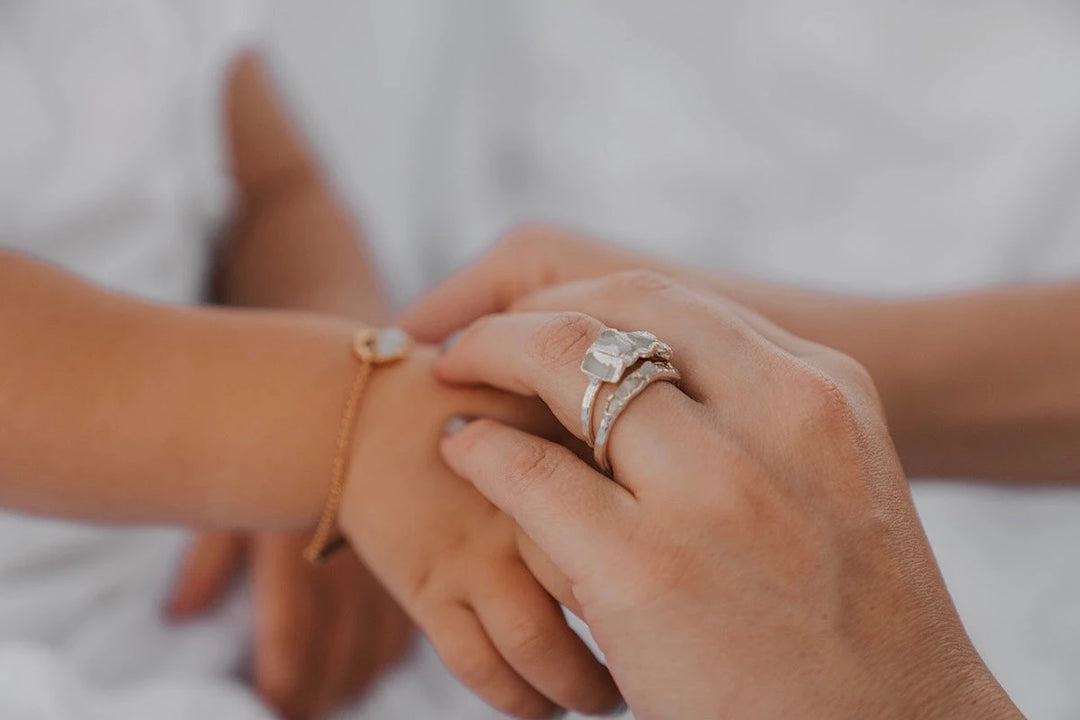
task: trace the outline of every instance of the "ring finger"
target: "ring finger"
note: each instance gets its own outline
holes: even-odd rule
[[[438,363],[437,372],[443,380],[460,383],[482,383],[524,395],[538,395],[565,427],[581,439],[580,410],[588,379],[580,369],[581,361],[604,325],[597,320],[581,313],[518,313],[488,316],[472,324],[448,350]],[[656,448],[674,448],[684,445],[686,433],[695,426],[699,405],[672,384],[661,381],[650,387],[632,402],[620,418],[612,437],[649,438],[654,442],[628,445],[625,461],[632,464],[643,463],[642,468],[652,468],[665,458],[657,458]],[[633,492],[635,483],[633,478],[620,475],[619,480]]]

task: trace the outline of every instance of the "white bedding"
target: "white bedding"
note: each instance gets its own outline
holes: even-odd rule
[[[393,293],[402,303],[483,248],[509,223],[524,218],[550,218],[633,243],[650,243],[675,259],[875,293],[912,293],[1011,279],[1080,274],[1080,8],[1060,0],[956,0],[717,1],[523,0],[330,0],[316,4],[271,3],[269,54],[347,199],[361,212]],[[248,718],[263,714],[231,671],[239,665],[246,626],[242,597],[202,624],[165,626],[156,611],[183,538],[173,530],[118,530],[22,521],[0,523],[0,718]],[[938,484],[917,486],[916,499],[963,618],[990,665],[1028,715],[1043,718],[1080,718],[1080,574],[1072,550],[1080,545],[1080,492],[1065,490],[1027,492]],[[455,685],[427,647],[423,647],[364,704],[342,716],[376,720],[496,718]],[[27,140],[0,146],[0,185]],[[169,197],[166,177],[148,199]],[[1,220],[0,241],[19,227]],[[0,26],[0,56],[10,48]],[[190,278],[173,292],[193,292]]]

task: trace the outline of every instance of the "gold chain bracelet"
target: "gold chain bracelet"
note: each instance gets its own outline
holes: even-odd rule
[[[361,364],[346,400],[336,442],[336,452],[327,499],[313,536],[304,553],[304,557],[313,564],[324,563],[347,542],[337,529],[337,516],[345,489],[345,482],[352,437],[361,395],[374,366],[396,362],[406,357],[412,348],[412,341],[409,335],[399,328],[386,328],[381,330],[361,329],[354,335],[353,352]]]

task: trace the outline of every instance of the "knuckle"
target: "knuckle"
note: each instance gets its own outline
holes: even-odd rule
[[[807,366],[795,375],[795,395],[802,420],[801,427],[802,431],[814,434],[826,433],[833,434],[850,430],[855,424],[854,409],[842,387],[833,377],[815,368]]]
[[[514,451],[509,461],[507,469],[507,477],[510,488],[517,494],[526,494],[532,485],[543,482],[554,475],[556,466],[556,459],[546,446],[533,442],[522,442]]]
[[[600,322],[584,314],[573,312],[563,312],[553,316],[542,324],[535,332],[530,342],[530,351],[547,367],[560,367],[572,362],[579,362],[590,344],[600,329]]]
[[[835,352],[838,367],[842,376],[848,379],[852,386],[859,391],[877,400],[877,390],[874,380],[864,365],[850,356]]]
[[[506,634],[506,640],[509,650],[523,665],[534,665],[545,661],[554,655],[554,645],[551,632],[538,620],[529,616],[520,616],[509,627]]]

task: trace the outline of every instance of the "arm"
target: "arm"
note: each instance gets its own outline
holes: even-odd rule
[[[287,528],[311,527],[322,505],[343,400],[357,367],[349,351],[353,324],[298,315],[240,310],[180,308],[146,303],[97,289],[45,264],[11,252],[0,252],[0,379],[0,413],[6,431],[0,434],[0,501],[6,508],[107,521],[140,521]]]
[[[782,289],[742,280],[720,281],[717,287],[757,309],[791,331],[840,350],[861,361],[874,378],[886,408],[891,431],[910,474],[1026,481],[1080,481],[1080,282],[1008,287],[913,300],[867,301]]]
[[[18,510],[107,521],[173,522],[269,530],[311,529],[325,501],[344,400],[357,371],[350,348],[355,322],[279,311],[178,308],[142,302],[97,289],[49,266],[15,253],[0,252],[0,421],[0,505]],[[494,417],[539,432],[550,429],[550,417],[538,407],[492,391],[445,388],[433,378],[434,348],[420,347],[409,358],[373,372],[359,407],[339,523],[362,559],[432,639],[446,663],[463,681],[505,712],[531,717],[551,715],[559,705],[593,713],[609,710],[619,695],[607,672],[567,624],[560,608],[530,572],[542,558],[527,561],[516,526],[446,468],[435,449],[443,421],[454,415]]]
[[[1080,481],[1080,282],[994,289],[914,300],[878,301],[800,289],[681,266],[549,227],[529,226],[517,230],[481,261],[442,284],[408,311],[405,319],[422,339],[437,340],[483,314],[510,308],[520,299],[545,286],[634,269],[654,270],[700,290],[723,294],[755,310],[795,334],[835,348],[857,359],[869,370],[883,399],[888,421],[908,474],[1024,481]]]
[[[0,253],[0,336],[12,339],[0,355],[0,417],[11,418],[0,442],[0,486],[4,505],[18,509],[104,520],[139,520],[293,528],[310,526],[322,504],[343,400],[356,367],[349,353],[352,324],[325,319],[252,312],[177,308],[143,303],[96,289],[48,266],[13,253]],[[240,62],[231,85],[229,115],[235,170],[244,210],[224,251],[219,278],[223,298],[239,304],[321,309],[374,317],[380,313],[377,288],[347,220],[273,102],[253,59]]]
[[[332,563],[313,567],[302,557],[311,532],[248,533],[213,530],[200,532],[189,545],[168,600],[167,610],[174,621],[200,614],[218,602],[243,570],[250,577],[254,634],[251,650],[251,682],[266,702],[285,718],[319,718],[360,692],[406,649],[412,630],[403,612],[353,553],[341,553]],[[223,122],[229,141],[231,173],[237,190],[237,213],[222,246],[216,277],[217,300],[231,305],[310,310],[376,323],[382,316],[380,289],[356,228],[328,185],[303,140],[295,130],[257,58],[250,54],[240,57],[230,72]],[[321,658],[319,673],[309,671],[312,657]]]

